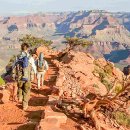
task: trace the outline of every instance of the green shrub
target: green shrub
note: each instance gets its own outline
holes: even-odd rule
[[[112,75],[113,69],[113,65],[110,63],[108,63],[105,67],[104,71],[106,71],[104,72],[110,75]]]
[[[15,61],[16,57],[14,54],[10,59],[9,63],[10,62],[13,63]]]
[[[99,72],[100,79],[103,80],[106,76],[107,75],[103,72]]]
[[[106,87],[108,92],[112,89],[113,85],[106,80],[104,79],[101,80],[102,84],[104,84]]]
[[[100,87],[96,84],[94,84],[93,87],[98,88]]]
[[[96,73],[98,73],[101,80],[103,80],[107,75],[104,71],[104,70],[97,66],[96,66],[93,72],[93,74]]]
[[[128,115],[126,115],[126,113],[118,111],[114,113],[114,116],[117,122],[121,125],[123,125],[127,127],[130,127],[130,116]]]
[[[66,37],[66,42],[69,46],[69,50],[73,49],[75,46],[80,45],[83,47],[87,47],[92,45],[94,43],[91,41],[89,41],[85,39],[81,39],[76,37]]]
[[[0,77],[0,86],[3,85],[5,85],[5,81]]]
[[[98,61],[99,60],[94,60],[94,64],[99,67],[101,67]]]
[[[38,38],[31,35],[26,35],[26,36],[18,40],[22,42],[22,43],[26,43],[31,47],[42,45],[47,46],[47,47],[51,45],[52,43],[52,41],[48,41],[41,38]]]
[[[118,83],[117,82],[114,92],[118,94],[122,89],[122,84]]]

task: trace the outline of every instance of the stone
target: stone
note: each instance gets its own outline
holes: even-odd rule
[[[73,108],[71,106],[67,106],[67,110],[71,111],[70,110]]]
[[[60,86],[59,87],[63,85],[63,83],[65,80],[65,74],[63,72],[59,72],[59,75],[56,81],[56,86]]]
[[[51,124],[53,126],[60,127],[60,124],[56,118],[47,118],[43,119],[39,122],[44,126],[46,124]]]
[[[83,125],[79,125],[80,130],[87,130]]]
[[[57,119],[59,124],[66,123],[67,119],[67,117],[64,113],[54,112],[49,111],[45,110],[45,119]]]
[[[57,104],[59,100],[59,96],[54,96],[50,95],[49,98],[48,103],[46,104],[51,105],[56,105]]]
[[[45,116],[43,117],[42,117],[41,121],[39,123],[36,127],[35,130],[62,130],[60,127],[61,123],[66,123],[67,118],[65,114],[56,112],[53,111],[50,106],[47,106],[45,110],[45,111],[41,114]]]
[[[130,101],[129,100],[126,107],[126,111],[130,116]]]
[[[113,75],[121,81],[123,80],[123,75],[124,75],[122,71],[119,70],[121,69],[115,68],[113,70]]]
[[[62,130],[62,129],[58,127],[53,124],[49,123],[47,123],[43,122],[45,123],[41,122],[36,126],[35,130]]]
[[[95,60],[96,64],[98,64],[98,66],[103,67],[105,67],[107,64],[106,60],[103,58],[97,58],[99,59]]]
[[[10,98],[10,92],[8,90],[4,89],[2,92],[2,96],[3,95],[1,99],[2,103],[8,103]]]

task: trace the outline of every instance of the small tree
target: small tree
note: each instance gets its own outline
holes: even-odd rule
[[[38,38],[31,35],[26,35],[26,36],[18,40],[23,43],[27,43],[30,47],[36,47],[42,45],[47,46],[47,47],[51,45],[52,43],[52,41],[48,41],[41,38]]]
[[[80,39],[76,37],[71,37],[73,38],[66,38],[66,42],[68,46],[69,44],[68,51],[71,50],[76,46],[82,45],[80,46],[85,47],[92,45],[93,43],[92,42],[85,39]]]
[[[66,55],[69,51],[74,49],[74,47],[82,46],[83,47],[87,47],[93,44],[94,43],[85,39],[80,39],[76,37],[70,37],[72,38],[68,37],[67,37],[65,42],[67,46],[65,50],[64,51],[60,53],[58,58],[59,60]]]

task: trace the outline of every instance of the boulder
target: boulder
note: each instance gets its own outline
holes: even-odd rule
[[[45,110],[45,119],[50,120],[54,119],[58,121],[59,124],[66,123],[67,119],[67,116],[63,113],[55,112],[47,110]]]
[[[1,96],[2,94],[1,99],[2,103],[8,103],[10,98],[10,92],[8,90],[4,89],[5,90],[2,90]]]
[[[105,96],[111,88],[112,88],[115,81],[115,80],[119,80],[117,81],[122,82],[124,77],[124,74],[117,68],[115,68],[114,64],[110,62],[105,60],[104,58],[100,58],[95,60],[89,53],[77,52],[71,50],[62,57],[61,56],[58,64],[62,63],[62,66],[60,66],[59,71],[59,75],[57,76],[56,85],[56,86],[59,90],[59,96],[63,98],[72,98],[85,97],[87,93],[92,93],[97,94],[101,96]]]
[[[44,122],[42,119],[36,127],[35,130],[62,130],[61,127],[60,129],[58,125],[57,127],[58,124],[56,119],[51,119],[50,121],[50,119],[47,121],[44,120]]]
[[[35,130],[62,130],[60,127],[61,124],[66,123],[67,119],[67,117],[64,113],[54,112],[50,106],[47,106],[44,112],[42,113],[41,120],[36,127]]]

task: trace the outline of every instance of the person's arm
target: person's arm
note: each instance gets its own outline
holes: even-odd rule
[[[45,61],[45,67],[47,71],[49,68],[47,61]]]
[[[35,74],[37,73],[37,70],[34,59],[31,57],[29,60],[29,62],[31,65],[33,69]]]

